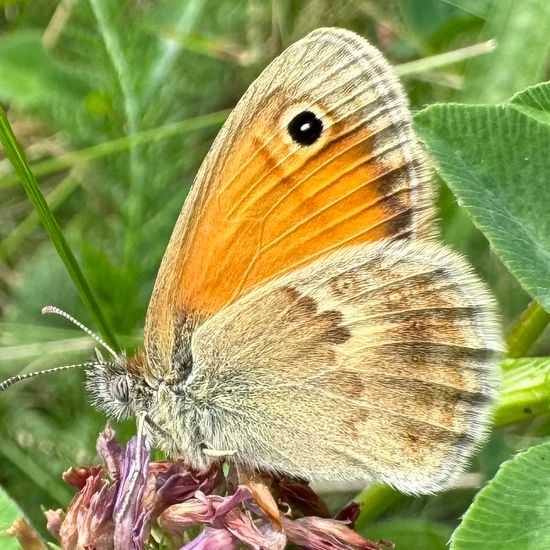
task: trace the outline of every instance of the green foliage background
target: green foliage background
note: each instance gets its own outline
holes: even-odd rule
[[[546,183],[550,109],[548,88],[535,88],[509,103],[507,99],[526,87],[547,80],[550,51],[550,3],[545,0],[283,0],[98,0],[32,1],[0,0],[0,100],[45,194],[109,324],[123,348],[130,351],[140,344],[144,315],[155,274],[174,223],[196,171],[224,117],[224,113],[206,116],[232,107],[260,70],[286,46],[318,26],[342,26],[360,33],[380,48],[401,73],[415,112],[432,103],[460,103],[473,105],[430,107],[416,117],[418,131],[426,142],[445,184],[434,174],[443,239],[466,254],[497,296],[507,332],[533,297],[549,308],[549,195]],[[60,319],[41,317],[40,309],[54,303],[97,329],[31,206],[8,160],[0,155],[0,377],[88,359],[94,343]],[[95,439],[105,420],[88,405],[82,386],[82,373],[72,372],[17,385],[0,397],[0,483],[41,533],[46,534],[41,508],[66,507],[72,493],[61,480],[61,472],[69,466],[96,462]],[[372,488],[358,495],[364,506],[359,528],[366,536],[396,541],[398,549],[441,549],[447,541],[479,488],[517,450],[534,444],[550,435],[547,380],[548,361],[522,358],[504,365],[515,377],[506,388],[510,397],[496,421],[501,425],[472,465],[472,474],[461,487],[441,495],[418,498],[400,496],[386,488]],[[511,333],[518,335],[515,356],[550,355],[548,330],[531,346],[548,321],[540,307],[530,306],[536,327],[527,337],[516,324]],[[515,143],[542,156],[526,178],[524,167],[507,165]],[[477,49],[450,65],[433,56],[477,44]],[[499,218],[488,222],[482,210],[492,198],[491,213],[505,207],[513,219],[509,227]],[[518,372],[538,393],[520,393]],[[329,496],[334,506],[357,495],[351,492]],[[521,246],[527,237],[541,233],[532,248]],[[518,201],[516,174],[522,175],[524,188]],[[523,275],[514,270],[517,263],[530,266]],[[488,39],[496,39],[496,48],[488,54]],[[476,107],[472,104],[504,104],[508,107]],[[118,428],[128,436],[132,425]],[[517,238],[516,249],[506,243]]]

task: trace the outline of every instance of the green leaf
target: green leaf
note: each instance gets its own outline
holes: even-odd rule
[[[447,104],[428,107],[415,116],[417,132],[434,160],[439,173],[468,212],[474,222],[489,240],[494,250],[505,265],[521,284],[546,310],[550,311],[550,200],[548,145],[550,141],[550,126],[536,122],[534,118],[523,114],[511,104],[503,106],[475,106]]]
[[[539,122],[550,124],[550,82],[545,82],[529,88],[514,95],[511,101],[514,106],[523,113],[532,117]]]
[[[463,520],[452,536],[451,550],[539,550],[550,547],[550,442],[530,448],[503,464],[491,482],[479,492],[474,501],[466,513]]]
[[[509,359],[502,363],[503,375],[495,416],[495,425],[502,426],[531,419],[535,416],[546,413],[550,411],[550,386],[548,382],[550,375],[550,357],[539,357],[535,358]]]
[[[374,541],[381,540],[389,541],[395,544],[395,550],[446,550],[448,541],[451,535],[451,529],[441,524],[430,521],[404,518],[390,520],[371,525],[361,533],[369,539]]]
[[[12,499],[7,494],[0,486],[0,547],[4,550],[18,550],[20,547],[16,539],[11,536],[6,534],[6,530],[10,528],[14,521],[19,518],[23,517],[23,513]]]

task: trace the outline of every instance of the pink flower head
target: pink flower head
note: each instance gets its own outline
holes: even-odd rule
[[[65,514],[60,510],[50,510],[46,512],[48,530],[60,541],[62,548],[88,548],[96,550],[111,549],[142,550],[149,535],[150,523],[170,505],[189,499],[200,489],[211,491],[219,482],[219,468],[214,468],[206,472],[194,472],[180,462],[150,463],[150,453],[144,440],[138,442],[136,437],[131,439],[125,449],[116,441],[113,430],[108,427],[98,437],[97,448],[105,467],[92,467],[70,468],[63,476],[66,483],[80,490],[71,502]]]
[[[50,510],[46,512],[48,530],[58,538],[63,549],[118,550],[144,550],[148,542],[152,524],[156,524],[170,537],[181,537],[188,528],[202,526],[203,530],[195,539],[185,545],[182,550],[213,550],[219,548],[234,549],[244,547],[254,550],[283,550],[288,542],[313,550],[378,550],[380,546],[365,539],[347,526],[358,516],[357,506],[347,507],[339,518],[346,521],[309,516],[294,520],[282,515],[270,490],[278,492],[279,505],[289,514],[296,508],[305,513],[329,514],[324,504],[305,482],[253,477],[250,486],[240,485],[228,492],[232,478],[223,479],[219,464],[204,472],[194,471],[181,461],[151,463],[149,450],[144,439],[132,438],[125,449],[116,441],[113,430],[107,427],[98,439],[97,448],[105,466],[70,468],[64,475],[65,482],[79,490],[64,513],[60,510]]]

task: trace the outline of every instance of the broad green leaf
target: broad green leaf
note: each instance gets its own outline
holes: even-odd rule
[[[23,513],[12,499],[5,492],[1,487],[0,490],[0,547],[3,550],[18,550],[20,547],[16,539],[11,536],[6,534],[6,530],[10,528],[14,521],[19,518],[23,517]]]
[[[389,541],[395,544],[395,550],[446,550],[447,546],[452,530],[448,527],[438,523],[424,520],[410,519],[403,518],[385,521],[369,526],[361,533],[372,541],[382,540]]]
[[[451,550],[541,550],[550,547],[550,442],[530,448],[503,464],[491,482],[479,492],[474,501],[466,513],[463,520],[452,536]]]
[[[550,56],[550,3],[546,0],[500,0],[492,2],[491,9],[487,16],[488,22],[480,39],[495,39],[498,47],[492,54],[472,60],[468,67],[466,74],[465,99],[472,102],[497,103],[525,87],[534,84],[542,79]]]
[[[415,116],[417,132],[434,160],[439,173],[471,216],[474,222],[489,240],[493,248],[508,269],[520,283],[546,310],[550,311],[550,192],[548,181],[550,169],[549,147],[550,141],[550,126],[538,123],[512,106],[476,106],[447,104],[428,107]]]
[[[550,378],[550,357],[539,357],[536,358],[508,359],[502,364],[503,372],[502,382],[495,415],[495,425],[502,426],[528,420],[539,414],[550,412],[550,386],[548,382]]]
[[[518,93],[511,99],[512,105],[523,113],[532,117],[539,122],[550,124],[550,82],[545,82],[538,85],[530,87],[525,90]]]

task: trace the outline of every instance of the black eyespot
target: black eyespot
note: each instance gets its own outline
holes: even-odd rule
[[[301,145],[311,145],[319,139],[323,130],[323,123],[312,111],[303,111],[294,117],[288,126],[288,132],[294,141]]]
[[[123,403],[129,402],[130,398],[130,394],[129,383],[128,378],[124,375],[115,377],[111,381],[111,393],[113,398]]]

